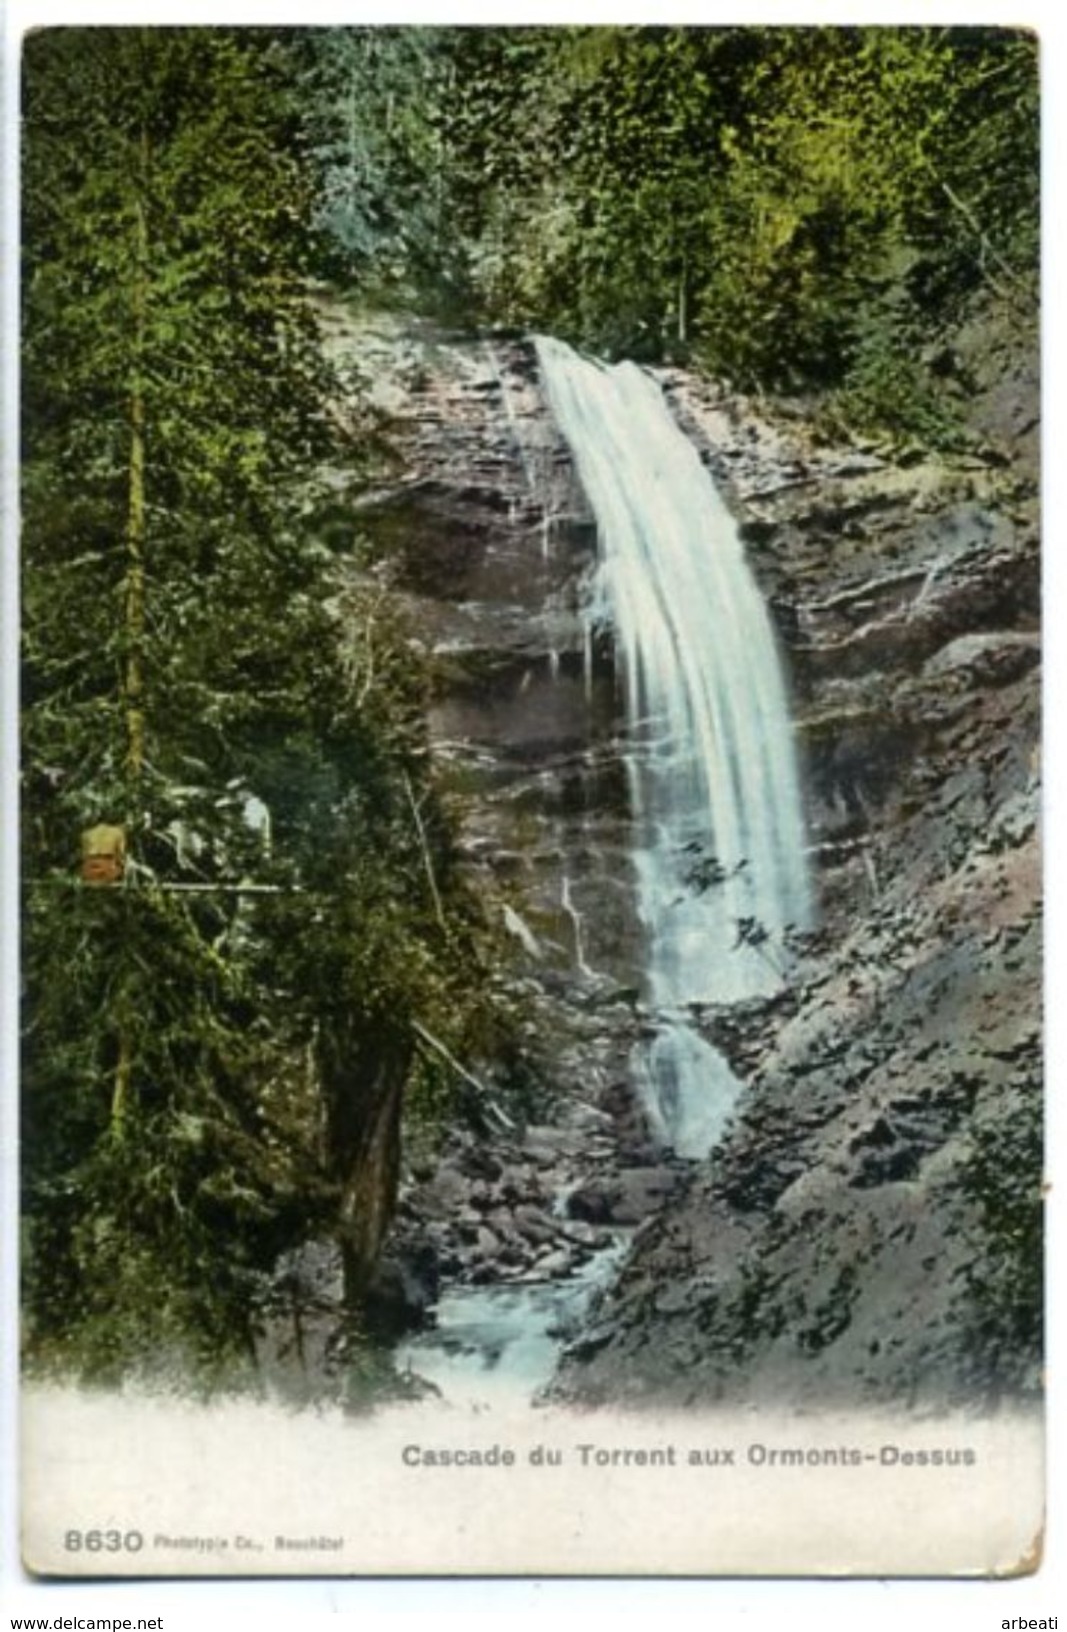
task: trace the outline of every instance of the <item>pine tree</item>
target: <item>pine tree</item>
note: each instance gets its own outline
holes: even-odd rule
[[[327,550],[316,541],[317,467],[331,449],[325,380],[306,292],[309,192],[298,154],[289,41],[265,31],[111,28],[50,30],[28,37],[25,59],[24,282],[24,826],[26,1021],[24,1064],[26,1304],[31,1352],[114,1374],[165,1347],[210,1366],[251,1347],[262,1278],[284,1248],[332,1231],[345,1249],[353,1314],[383,1234],[395,1191],[401,1095],[413,1060],[412,1021],[473,980],[477,936],[428,779],[420,674],[402,632],[379,614],[373,657],[358,644],[360,587],[346,627]],[[74,878],[83,833],[101,825],[124,842],[121,880],[92,887]],[[420,810],[422,840],[413,845],[412,803]]]
[[[295,45],[307,151],[315,179],[314,215],[321,265],[342,280],[355,280],[361,291],[379,300],[410,299],[445,275],[451,241],[446,153],[433,114],[448,94],[449,61],[442,48],[446,31],[432,27],[378,26],[318,29],[302,35]]]

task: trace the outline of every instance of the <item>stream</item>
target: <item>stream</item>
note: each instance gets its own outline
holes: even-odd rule
[[[629,1232],[620,1231],[613,1245],[593,1256],[570,1277],[483,1287],[456,1287],[445,1293],[435,1309],[435,1325],[402,1342],[396,1350],[397,1367],[432,1384],[448,1404],[473,1411],[525,1404],[536,1404],[538,1394],[552,1379],[562,1346],[577,1332],[597,1292],[608,1284],[627,1251]]]

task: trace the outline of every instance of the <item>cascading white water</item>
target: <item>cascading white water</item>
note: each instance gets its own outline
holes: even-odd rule
[[[701,1001],[734,1001],[772,992],[784,977],[786,932],[810,925],[812,906],[796,759],[784,681],[768,613],[748,567],[737,526],[695,450],[675,422],[654,379],[631,362],[610,367],[581,357],[556,339],[538,338],[536,348],[545,392],[597,521],[599,558],[587,605],[587,622],[610,618],[627,693],[627,760],[636,830],[635,858],[639,907],[649,942],[647,983],[660,1028],[637,1065],[651,1115],[662,1137],[683,1155],[703,1156],[720,1136],[741,1089],[726,1063],[693,1029],[686,1005]]]

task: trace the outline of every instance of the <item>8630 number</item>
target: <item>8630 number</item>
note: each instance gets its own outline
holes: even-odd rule
[[[136,1529],[121,1531],[117,1529],[70,1529],[65,1533],[64,1546],[68,1552],[106,1553],[138,1552],[144,1547],[143,1533]]]

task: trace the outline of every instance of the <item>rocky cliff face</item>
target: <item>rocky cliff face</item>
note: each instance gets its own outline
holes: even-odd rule
[[[703,1011],[699,1021],[749,1085],[729,1137],[705,1164],[682,1164],[651,1148],[628,1086],[627,1054],[645,1022],[610,652],[589,650],[578,613],[579,584],[594,545],[589,520],[539,394],[529,347],[380,339],[378,378],[405,460],[401,479],[371,495],[356,521],[376,536],[443,674],[434,725],[438,753],[465,792],[468,862],[501,889],[531,1010],[562,1088],[550,1129],[518,1130],[489,1149],[464,1141],[408,1187],[398,1234],[459,1280],[567,1273],[621,1222],[638,1228],[626,1267],[567,1352],[555,1391],[581,1402],[936,1401],[1035,1391],[1040,1083],[1039,618],[1035,379],[1017,349],[991,353],[988,332],[962,334],[952,364],[967,383],[980,451],[947,462],[816,444],[802,418],[735,398],[678,371],[663,372],[663,389],[734,503],[792,669],[823,918],[800,948],[790,988],[770,1001]],[[334,342],[373,359],[375,340],[338,322]]]
[[[565,1363],[560,1392],[583,1400],[935,1402],[1036,1391],[1040,1143],[1039,578],[1032,415],[1034,381],[1023,375],[997,406],[978,397],[975,413],[1009,433],[980,457],[938,464],[815,455],[787,431],[748,427],[752,456],[733,453],[723,426],[748,420],[745,409],[675,381],[681,410],[734,490],[792,659],[823,900],[823,928],[803,952],[790,993],[737,1037],[735,1063],[746,1069],[750,1092],[728,1140],[690,1181],[685,1198],[642,1230],[623,1277]],[[788,477],[769,490],[761,474],[765,461]]]

